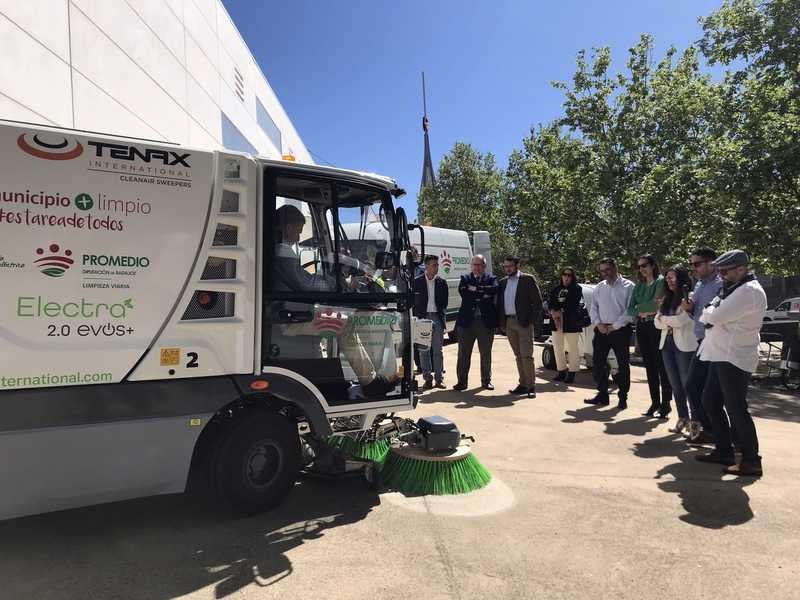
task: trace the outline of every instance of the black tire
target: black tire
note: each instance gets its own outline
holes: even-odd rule
[[[367,488],[372,491],[379,491],[382,487],[382,477],[380,469],[376,466],[368,467],[369,473],[365,472],[365,476],[366,484]]]
[[[556,362],[553,347],[550,345],[545,345],[542,351],[542,364],[544,368],[551,370],[556,370]]]
[[[301,448],[296,424],[281,415],[265,411],[245,413],[237,418],[221,433],[213,446],[207,467],[208,483],[219,500],[225,507],[244,516],[253,515],[273,509],[283,501],[293,488],[299,473],[301,460]]]
[[[800,389],[800,373],[795,370],[783,370],[782,373],[782,380],[783,384],[787,389],[795,391]]]

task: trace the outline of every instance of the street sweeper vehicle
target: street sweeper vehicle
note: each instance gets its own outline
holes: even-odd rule
[[[235,152],[195,150],[162,143],[0,121],[0,470],[0,519],[151,495],[183,492],[191,464],[204,469],[211,488],[223,504],[245,515],[271,509],[287,496],[301,470],[330,474],[359,472],[375,483],[377,464],[335,451],[329,437],[358,432],[376,439],[399,431],[394,412],[413,409],[417,400],[411,351],[415,336],[423,348],[431,330],[410,317],[408,283],[412,268],[406,215],[392,201],[405,193],[389,178],[350,171],[260,158]],[[398,271],[392,287],[370,286],[371,276]]]

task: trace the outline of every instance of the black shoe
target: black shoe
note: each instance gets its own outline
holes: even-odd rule
[[[509,394],[527,394],[528,390],[529,389],[521,385],[519,385],[514,388],[515,389],[509,390]]]
[[[488,383],[482,384],[482,388],[491,391],[495,389],[492,383],[490,382],[486,382]]]
[[[671,411],[671,406],[667,403],[662,403],[657,413],[654,414],[654,417],[660,419],[667,419]]]
[[[467,384],[466,382],[462,383],[463,382],[458,382],[460,383],[455,384],[452,389],[459,391],[463,391],[467,389]]]
[[[536,398],[536,391],[535,387],[530,387],[532,388],[528,388],[527,393],[527,397],[530,398]]]
[[[557,376],[552,379],[554,381],[563,381],[565,380],[567,375],[567,371],[563,371],[559,371],[557,375]]]
[[[610,402],[608,396],[604,396],[599,394],[595,396],[595,397],[583,400],[585,404],[605,406],[608,406]]]
[[[650,418],[654,417],[657,412],[658,412],[660,407],[658,404],[655,404],[650,406],[650,408],[646,411],[641,413],[642,415],[647,417]]]
[[[569,371],[566,376],[563,383],[568,384],[573,383],[575,378],[575,372]]]
[[[363,395],[368,397],[381,396],[385,395],[396,387],[400,377],[396,374],[391,376],[379,375],[370,383],[362,386]]]
[[[628,401],[624,399],[620,399],[618,402],[617,408],[620,410],[624,410],[628,408],[627,402]]]

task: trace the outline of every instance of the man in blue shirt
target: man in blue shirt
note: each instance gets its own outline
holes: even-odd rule
[[[595,325],[593,341],[593,364],[597,390],[595,397],[584,400],[584,403],[605,406],[609,405],[607,359],[610,351],[613,350],[618,364],[617,382],[619,386],[618,395],[618,407],[621,411],[627,408],[627,400],[630,387],[630,342],[632,334],[631,319],[627,312],[627,306],[635,284],[629,280],[619,276],[617,264],[614,258],[605,258],[600,261],[600,272],[604,278],[595,288],[590,307],[591,322]]]
[[[692,252],[690,266],[696,282],[692,299],[682,301],[682,308],[694,317],[694,331],[698,341],[698,349],[706,334],[706,326],[699,321],[704,308],[715,299],[722,285],[722,279],[711,263],[717,258],[716,252],[708,247],[700,247]],[[694,444],[713,444],[715,440],[712,423],[702,403],[702,397],[708,375],[710,363],[698,359],[697,350],[691,360],[685,387],[692,412],[692,419],[687,435],[687,441]]]

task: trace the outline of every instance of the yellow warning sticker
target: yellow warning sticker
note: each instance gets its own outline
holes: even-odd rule
[[[176,366],[180,364],[180,348],[165,348],[160,350],[160,366]]]
[[[402,366],[399,367],[398,374],[401,379],[404,378],[404,366],[400,365]]]
[[[190,427],[194,427],[199,426],[202,424],[202,419],[198,418],[190,418],[189,423]]]

